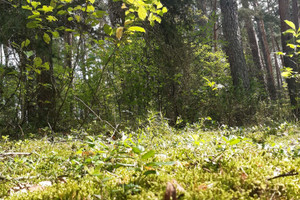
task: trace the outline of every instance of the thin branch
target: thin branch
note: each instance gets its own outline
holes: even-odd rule
[[[90,107],[82,100],[78,97],[76,96],[74,96],[76,100],[77,99],[79,101],[91,111],[101,122],[105,122],[107,124],[112,128],[114,129],[114,132],[118,132],[117,129],[118,128],[116,128],[111,124],[107,121],[102,119],[94,110]]]
[[[290,172],[278,175],[279,176],[275,176],[271,178],[266,179],[268,180],[272,180],[277,178],[291,176],[295,176],[299,174],[299,173],[294,170],[291,170]]]
[[[33,153],[29,153],[17,152],[10,152],[8,153],[0,153],[0,157],[12,156],[21,155],[28,156],[26,155],[30,155]]]

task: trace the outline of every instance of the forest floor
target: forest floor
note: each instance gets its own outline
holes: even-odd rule
[[[37,138],[33,136],[19,141],[14,141],[5,136],[0,137],[0,199],[143,199],[184,199],[300,199],[300,182],[298,172],[300,172],[300,130],[296,125],[280,124],[271,128],[267,126],[257,126],[249,128],[231,128],[223,126],[213,130],[206,130],[200,125],[192,125],[181,130],[177,130],[168,126],[167,123],[149,125],[136,131],[121,132],[118,139],[104,136],[89,136],[85,131],[74,131],[68,135],[54,137],[54,141],[50,141],[49,137]]]

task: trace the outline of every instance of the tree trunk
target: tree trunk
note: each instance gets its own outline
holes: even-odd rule
[[[274,53],[274,58],[276,73],[277,83],[277,87],[278,91],[281,90],[282,86],[282,78],[279,65],[277,55],[275,52],[277,51],[276,49],[275,38],[273,32],[273,30],[271,30],[272,34],[272,45]],[[280,93],[278,93],[278,96],[280,96]]]
[[[247,32],[249,42],[252,55],[253,62],[255,66],[254,72],[254,76],[256,77],[258,82],[264,87],[265,87],[265,82],[263,74],[263,66],[261,60],[258,43],[254,27],[251,17],[252,16],[247,13],[249,12],[244,12],[246,13],[244,16],[245,24]],[[242,5],[245,9],[249,9],[249,5],[248,0],[242,0]]]
[[[214,37],[213,35],[214,47],[215,53],[218,49],[217,44],[218,37],[218,33],[217,31],[218,27],[218,23],[217,8],[217,0],[214,0],[213,9],[213,14],[215,19],[213,29]]]
[[[250,85],[246,63],[241,42],[241,37],[239,28],[237,8],[237,4],[236,0],[221,0],[220,2],[223,19],[223,32],[225,39],[227,43],[225,47],[226,55],[227,53],[229,64],[230,62],[231,75],[233,80],[233,84],[236,88],[241,86],[245,89],[249,89]]]
[[[291,53],[292,50],[288,47],[287,46],[288,41],[292,38],[291,34],[284,34],[282,33],[291,28],[286,24],[284,20],[291,20],[289,10],[289,0],[279,0],[279,8],[281,27],[281,34],[282,46],[283,52],[288,53],[286,54]],[[299,119],[300,115],[299,108],[297,100],[298,95],[298,90],[295,78],[287,78],[288,89],[290,98],[291,104],[293,107],[293,114]],[[297,72],[298,71],[297,66],[293,60],[293,59],[288,56],[284,56],[284,65],[285,67],[289,67],[293,69],[293,71]]]
[[[42,128],[43,127],[48,126],[48,123],[52,123],[55,106],[55,94],[54,85],[52,79],[53,74],[52,51],[52,42],[49,43],[51,44],[46,44],[43,40],[39,40],[39,42],[36,47],[37,51],[36,55],[42,59],[43,63],[43,64],[48,63],[49,67],[49,69],[45,69],[43,66],[41,69],[41,73],[37,75],[38,89],[37,99],[38,111],[38,117],[37,126]],[[42,38],[41,35],[40,38]]]

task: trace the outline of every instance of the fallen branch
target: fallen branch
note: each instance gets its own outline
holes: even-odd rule
[[[271,177],[273,178],[269,178],[266,180],[271,180],[282,177],[293,176],[300,174],[294,170],[291,170],[291,171],[287,173],[281,174],[277,176]]]
[[[0,157],[13,156],[19,155],[23,156],[27,156],[33,154],[31,153],[14,152],[10,152],[8,153],[0,153]]]

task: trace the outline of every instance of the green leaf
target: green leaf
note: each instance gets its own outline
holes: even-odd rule
[[[48,44],[49,44],[51,40],[50,36],[46,33],[44,33],[43,38],[44,41]]]
[[[137,147],[132,147],[132,151],[137,154],[139,154],[143,152]]]
[[[231,146],[239,143],[240,141],[240,139],[236,138],[238,139],[234,139],[230,140],[229,144],[231,145]]]
[[[87,8],[86,12],[94,12],[95,10],[94,6],[90,5],[88,5]]]
[[[36,59],[35,57],[33,61],[34,63],[34,67],[37,68],[41,66],[42,64],[42,59],[40,57],[36,57]]]
[[[288,20],[285,20],[285,23],[290,26],[293,30],[296,30],[296,27],[294,23]]]
[[[60,12],[59,10],[57,14],[60,15],[64,15],[68,13],[68,12],[64,10],[60,10]]]
[[[30,44],[30,40],[26,39],[26,40],[22,42],[21,47],[21,48],[26,47]]]
[[[155,174],[156,176],[157,172],[156,170],[149,170],[145,172],[144,171],[143,175],[148,176],[146,175]]]
[[[157,4],[157,9],[159,9],[163,7],[162,3],[159,1]]]
[[[36,10],[37,5],[38,6],[42,4],[39,2],[33,1],[32,0],[31,4]]]
[[[53,12],[53,9],[55,9],[51,6],[46,6],[44,5],[43,7],[38,9],[40,11],[44,11],[44,13]]]
[[[138,10],[138,15],[141,20],[145,20],[147,16],[147,11],[144,6],[140,6]]]
[[[105,33],[108,35],[111,35],[112,34],[112,30],[111,26],[110,26],[106,24],[105,24],[103,28]]]
[[[28,28],[35,28],[39,27],[39,22],[37,21],[32,21],[26,24],[27,29]]]
[[[155,155],[155,151],[153,150],[151,150],[149,151],[143,155],[142,155],[141,159],[145,160],[154,156]]]
[[[292,44],[288,44],[286,45],[292,49],[295,49],[296,47],[296,45]]]
[[[163,7],[162,12],[165,13],[169,10],[165,7]]]
[[[144,28],[137,26],[131,26],[133,27],[129,27],[128,30],[131,31],[144,32],[146,32]]]
[[[60,35],[59,34],[57,31],[53,31],[51,32],[54,38],[59,38]]]
[[[28,5],[24,6],[22,6],[22,9],[31,10],[33,10],[31,9],[33,8]]]
[[[27,57],[27,58],[31,57],[34,53],[33,51],[25,51],[24,53]]]
[[[49,15],[46,19],[50,22],[57,21],[58,19],[54,16]]]

